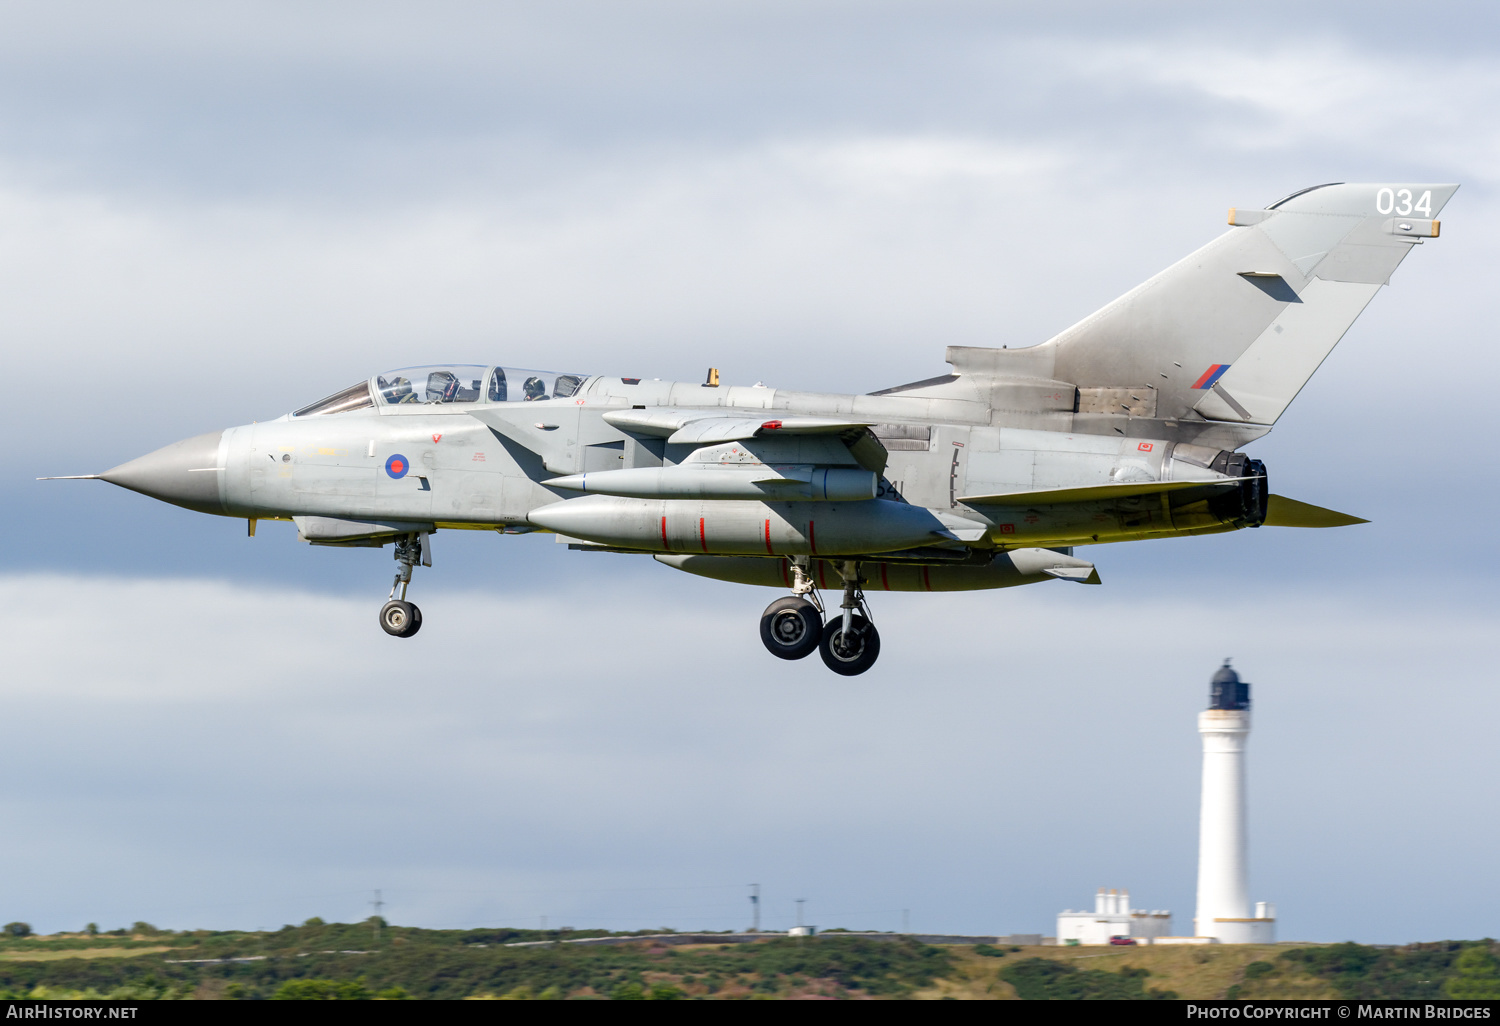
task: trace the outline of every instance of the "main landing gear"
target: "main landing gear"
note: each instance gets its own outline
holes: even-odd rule
[[[864,672],[875,663],[880,651],[879,637],[863,595],[856,561],[845,561],[838,565],[843,582],[843,597],[840,614],[824,624],[825,611],[810,573],[810,564],[806,557],[792,557],[791,568],[794,579],[792,596],[775,600],[764,612],[761,619],[761,638],[769,652],[782,659],[802,659],[817,650],[828,667],[838,674],[853,676]]]
[[[398,565],[393,585],[387,602],[380,611],[379,618],[382,629],[392,636],[406,638],[413,636],[420,630],[423,620],[420,608],[405,599],[414,566],[419,562],[425,566],[431,566],[431,551],[427,532],[419,532],[400,536],[396,539],[394,556]]]

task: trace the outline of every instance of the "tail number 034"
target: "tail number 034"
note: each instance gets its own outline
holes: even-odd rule
[[[1382,188],[1377,192],[1376,203],[1378,214],[1395,214],[1402,216],[1418,213],[1430,218],[1432,213],[1432,203],[1431,190],[1425,190],[1413,204],[1413,192],[1408,189],[1393,190],[1389,188]]]

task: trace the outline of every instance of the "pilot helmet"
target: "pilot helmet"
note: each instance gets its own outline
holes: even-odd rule
[[[383,389],[389,403],[396,404],[411,401],[412,385],[407,377],[397,376]]]
[[[545,398],[546,388],[540,377],[532,376],[527,378],[523,385],[524,401],[531,401]]]

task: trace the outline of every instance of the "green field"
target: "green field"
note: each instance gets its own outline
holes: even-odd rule
[[[826,934],[811,938],[778,937],[752,943],[671,945],[648,939],[607,946],[560,944],[514,947],[510,943],[557,939],[555,934],[509,929],[450,931],[383,926],[377,940],[374,925],[309,923],[272,932],[156,931],[140,923],[136,932],[0,938],[0,997],[224,999],[814,999],[1365,998],[1500,997],[1500,945],[1490,942],[1445,942],[1383,949],[1352,944],[1133,948],[932,946],[905,939],[879,940]],[[603,936],[603,931],[574,931],[567,936]]]

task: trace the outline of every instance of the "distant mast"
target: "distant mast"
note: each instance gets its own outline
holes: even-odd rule
[[[1209,708],[1199,714],[1198,726],[1203,748],[1202,787],[1200,817],[1200,851],[1195,934],[1225,943],[1274,943],[1276,913],[1269,903],[1258,903],[1252,915],[1249,896],[1245,750],[1250,727],[1250,684],[1241,680],[1227,659],[1211,680]]]

